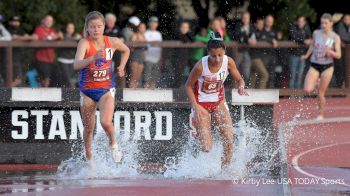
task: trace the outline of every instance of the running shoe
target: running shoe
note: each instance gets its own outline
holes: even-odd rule
[[[324,116],[322,115],[318,115],[316,119],[317,120],[323,120],[324,118]]]
[[[87,160],[86,164],[87,162],[88,172],[88,176],[89,178],[93,178],[96,177],[96,165],[94,160]]]
[[[111,146],[113,160],[117,163],[120,163],[121,161],[123,156],[121,151],[119,149],[117,144],[113,144],[115,145]]]

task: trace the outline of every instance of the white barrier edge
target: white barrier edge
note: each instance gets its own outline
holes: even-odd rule
[[[243,105],[262,104],[274,104],[279,102],[279,90],[277,89],[246,89],[248,96],[242,96],[238,94],[238,90],[233,88],[232,93],[232,105]]]
[[[170,90],[164,89],[156,89],[152,90],[148,89],[130,89],[124,88],[123,91],[123,101],[126,102],[173,102],[173,90],[169,89]]]
[[[61,88],[12,88],[11,93],[11,101],[32,101],[30,102],[42,101],[57,102],[62,101],[62,93]]]

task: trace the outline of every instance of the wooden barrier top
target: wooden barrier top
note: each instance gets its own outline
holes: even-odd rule
[[[77,41],[0,41],[0,48],[6,49],[6,70],[5,81],[6,87],[10,87],[12,82],[13,74],[13,64],[12,59],[13,51],[12,53],[13,48],[19,47],[24,48],[48,48],[46,47],[55,48],[73,48],[77,47]],[[207,45],[200,42],[184,43],[180,41],[170,40],[166,40],[161,42],[125,42],[130,47],[147,47],[152,46],[166,48],[205,48]],[[247,45],[243,44],[239,44],[233,41],[225,42],[225,44],[228,48],[232,48],[234,52],[237,52],[237,49],[242,48],[260,48],[273,49],[271,43],[265,42],[259,42],[254,46]],[[345,48],[345,52],[343,53],[345,61],[345,85],[347,89],[350,89],[350,51],[350,44],[341,46]],[[291,41],[278,41],[278,48],[284,49],[291,48],[305,48],[305,45],[301,45]],[[298,91],[293,92],[293,89],[286,90],[282,89],[280,95],[292,95],[291,91],[292,92],[298,95],[303,94]],[[337,95],[342,92],[340,95],[349,95],[348,90],[343,90],[337,89],[333,91],[329,91]]]

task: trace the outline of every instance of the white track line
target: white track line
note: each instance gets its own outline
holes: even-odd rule
[[[329,107],[325,107],[325,110],[333,111],[336,110],[350,110],[350,107],[348,106],[333,106]],[[318,107],[314,107],[317,109],[318,109]]]
[[[325,109],[326,113],[327,111],[331,112],[335,110],[350,110],[350,107],[348,106],[326,106]],[[318,106],[309,106],[308,109],[313,110],[318,110]]]
[[[327,118],[320,120],[312,119],[300,121],[294,121],[285,123],[285,122],[281,123],[278,130],[279,132],[279,146],[281,153],[281,159],[282,163],[281,176],[283,178],[289,178],[288,165],[285,143],[285,136],[284,131],[285,133],[286,128],[291,127],[305,125],[317,124],[326,123],[347,122],[350,122],[350,117],[336,117],[334,118]],[[297,171],[306,175],[315,177],[320,178],[320,177],[310,174],[307,172],[301,169],[298,164],[298,159],[296,159],[296,164],[293,164],[294,159],[295,157],[294,156],[292,163],[295,167]],[[291,195],[291,193],[290,188],[288,183],[284,183],[283,186],[283,191],[285,196],[290,195]],[[347,185],[341,184],[345,186],[350,186],[350,185],[345,184]],[[339,145],[337,144],[331,144],[334,145]],[[312,149],[310,150],[314,150],[316,149]]]
[[[299,126],[315,124],[333,123],[340,122],[350,122],[350,117],[337,117],[333,118],[326,118],[321,120],[313,119],[306,120],[300,121],[292,121],[285,124],[284,125],[283,127],[285,128],[290,127]]]
[[[299,162],[299,158],[311,152],[318,150],[335,146],[339,145],[350,144],[350,142],[346,142],[344,143],[339,143],[327,145],[311,149],[303,152],[293,157],[292,162],[293,167],[299,172],[305,175],[313,178],[324,179],[331,180],[324,177],[317,176],[308,172],[307,172],[299,167],[298,160]],[[345,186],[350,187],[350,185],[345,183],[343,184],[339,183],[335,183],[337,184]]]

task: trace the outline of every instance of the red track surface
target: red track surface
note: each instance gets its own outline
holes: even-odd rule
[[[326,119],[333,119],[334,122],[323,123],[323,121],[310,121],[317,116],[317,108],[316,99],[307,99],[303,100],[295,99],[282,99],[275,107],[274,121],[276,130],[282,123],[294,121],[298,123],[308,121],[305,125],[296,125],[284,128],[286,142],[285,149],[288,166],[286,180],[290,180],[290,183],[257,186],[240,183],[236,184],[229,180],[194,180],[184,179],[180,180],[172,179],[103,179],[76,181],[59,182],[57,181],[53,184],[39,184],[34,180],[20,180],[20,175],[15,185],[10,179],[4,179],[0,180],[0,193],[7,193],[28,191],[34,194],[40,193],[40,195],[284,195],[282,193],[294,195],[350,195],[350,121],[336,122],[338,117],[350,117],[350,99],[342,98],[328,99],[326,110]],[[28,166],[19,165],[2,165],[0,170],[14,171],[30,169]],[[32,169],[55,169],[54,165],[42,167],[34,166]]]
[[[41,171],[46,170],[56,170],[58,166],[54,164],[4,164],[0,165],[0,171],[33,171],[37,170]]]
[[[89,187],[80,188],[80,187],[73,188],[57,189],[49,194],[52,195],[101,195],[148,195],[152,196],[157,195],[232,195],[232,193],[236,193],[239,195],[248,195],[255,192],[259,192],[265,195],[279,195],[282,191],[280,187],[271,185],[272,186],[254,187],[247,185],[233,185],[231,181],[219,181],[197,180],[193,181],[187,180],[163,180],[123,179],[119,179],[117,180],[108,180],[109,184],[100,186],[93,185]],[[94,184],[93,180],[89,183]]]
[[[309,99],[301,101],[296,99],[292,100],[280,100],[280,102],[275,108],[275,124],[277,128],[283,122],[290,122],[294,120],[296,125],[284,129],[285,133],[286,146],[285,146],[288,164],[288,170],[289,178],[295,181],[299,180],[301,181],[289,185],[288,189],[292,195],[319,195],[350,194],[350,118],[345,118],[350,116],[350,99],[341,98],[328,99],[325,116],[325,121],[335,121],[333,122],[326,122],[313,120],[317,115],[317,104],[316,99]],[[343,120],[343,122],[336,122],[339,120]],[[314,180],[314,184],[309,182]],[[300,125],[304,122],[306,124]],[[316,179],[319,179],[318,183]]]

